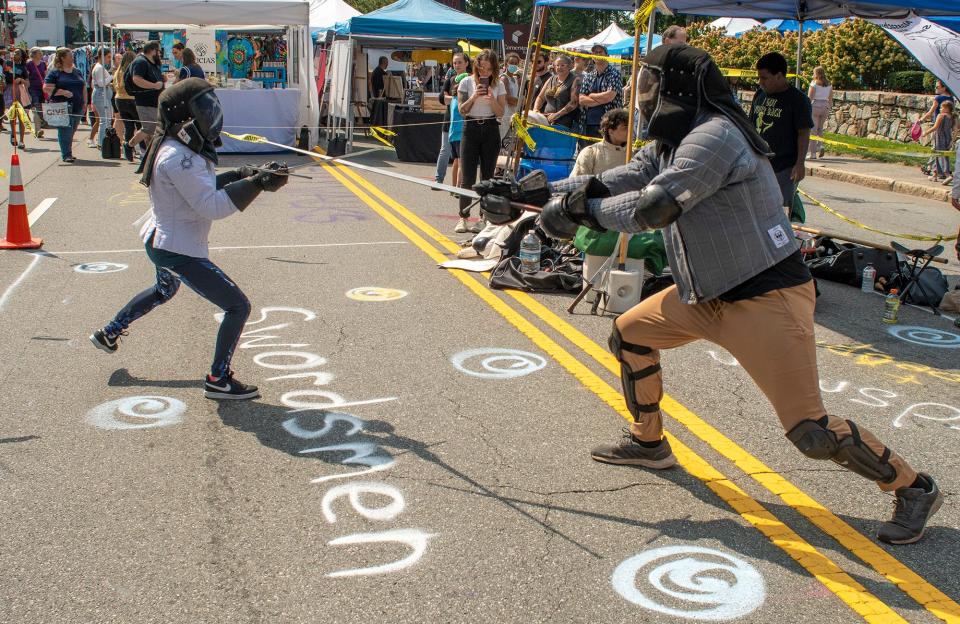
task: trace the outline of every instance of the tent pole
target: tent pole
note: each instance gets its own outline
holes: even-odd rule
[[[530,69],[529,73],[523,72],[526,80],[526,91],[524,95],[524,104],[521,112],[522,124],[526,124],[528,117],[528,113],[534,101],[533,87],[536,68],[536,60],[541,50],[541,45],[545,32],[549,10],[547,6],[535,7],[531,32],[532,35],[534,25],[537,25],[537,33],[532,52],[528,42],[527,64]],[[517,136],[514,152],[511,158],[508,158],[507,171],[512,175],[516,174],[523,151],[524,142]],[[537,24],[537,17],[539,11],[539,24]]]
[[[801,81],[802,61],[803,30],[804,21],[801,17],[798,21],[799,22],[798,39],[798,47],[796,61],[796,68],[795,87],[800,88]]]
[[[636,101],[637,80],[640,64],[639,44],[641,32],[640,25],[636,22],[630,84],[630,113],[628,117],[628,140],[625,152],[625,158],[628,164],[632,158],[636,123],[637,110]],[[650,14],[648,23],[646,53],[649,53],[652,48],[652,38],[657,11],[655,8]],[[635,0],[635,10],[639,13],[641,0]]]

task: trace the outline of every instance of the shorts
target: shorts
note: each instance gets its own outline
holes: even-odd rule
[[[791,178],[793,166],[776,172],[775,174],[782,196],[782,207],[792,207],[797,185]]]
[[[117,106],[116,96],[114,95],[111,99],[111,103],[112,109],[114,113],[119,113],[119,110]]]
[[[154,107],[144,107],[137,105],[136,107],[138,116],[143,132],[144,132],[151,136],[153,135],[156,129],[158,120],[158,108]]]
[[[455,160],[460,158],[460,149],[461,141],[457,141],[450,141],[452,156]]]

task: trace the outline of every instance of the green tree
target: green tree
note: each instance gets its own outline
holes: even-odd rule
[[[396,0],[344,0],[352,7],[364,14],[368,13],[393,3]]]
[[[82,18],[79,18],[73,34],[73,42],[75,43],[88,41],[89,37],[89,33],[84,24]]]

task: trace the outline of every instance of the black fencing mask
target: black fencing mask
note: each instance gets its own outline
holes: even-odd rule
[[[645,59],[645,66],[639,74],[637,84],[637,101],[646,126],[646,135],[671,148],[676,148],[687,134],[693,129],[697,116],[703,112],[712,111],[724,115],[738,127],[756,152],[768,155],[770,148],[757,132],[740,106],[734,99],[727,81],[706,51],[684,44],[668,44],[656,47]]]
[[[141,183],[149,187],[158,148],[166,137],[174,138],[192,150],[215,164],[219,161],[215,148],[223,144],[220,135],[223,125],[223,113],[221,105],[214,92],[214,87],[204,80],[197,78],[189,78],[178,83],[161,94],[158,104],[158,127],[137,173],[143,173]]]

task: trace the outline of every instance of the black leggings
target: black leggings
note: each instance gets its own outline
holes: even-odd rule
[[[460,171],[462,188],[470,189],[477,182],[477,167],[479,163],[481,180],[491,179],[494,175],[501,144],[499,124],[495,118],[490,118],[478,120],[467,118],[464,122],[460,150]],[[461,197],[459,207],[460,217],[469,217],[472,200],[466,197]]]
[[[125,158],[131,161],[133,153],[132,149],[128,144],[130,140],[134,135],[139,126],[135,100],[122,98],[116,98],[115,102],[122,121],[124,126],[124,136],[123,145]]]
[[[248,299],[237,285],[217,266],[206,258],[195,258],[167,253],[165,260],[152,253],[152,235],[146,244],[147,255],[156,265],[156,283],[134,297],[104,329],[109,335],[118,335],[134,321],[171,299],[178,291],[181,281],[202,297],[225,311],[217,337],[211,373],[215,378],[229,374],[232,357],[251,309]]]

